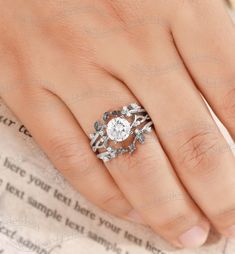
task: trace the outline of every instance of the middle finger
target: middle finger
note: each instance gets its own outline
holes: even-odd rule
[[[182,182],[196,202],[220,232],[228,236],[235,236],[235,190],[234,186],[235,180],[235,161],[231,149],[220,132],[199,92],[195,86],[180,57],[172,41],[168,39],[164,39],[164,34],[160,34],[160,39],[150,51],[149,57],[139,52],[140,57],[133,62],[131,58],[122,61],[125,65],[116,64],[112,66],[112,71],[118,73],[118,77],[126,83],[149,113],[154,123],[157,127],[157,132],[162,145]],[[143,63],[144,58],[146,64],[136,66],[136,63]]]

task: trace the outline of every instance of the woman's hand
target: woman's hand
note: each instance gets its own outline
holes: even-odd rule
[[[220,232],[229,237],[235,237],[235,159],[230,149],[213,120],[200,94],[202,94],[233,137],[235,137],[235,35],[234,28],[221,0],[128,0],[65,0],[31,1],[9,0],[0,2],[0,95],[28,129],[47,154],[54,164],[73,186],[88,199],[100,207],[117,216],[141,222],[150,226],[153,230],[178,247],[195,247],[205,243],[211,223]],[[90,148],[88,135],[93,131],[93,123],[106,111],[137,101],[148,111],[154,123],[155,131],[146,136],[146,144],[138,146],[137,150],[131,155],[124,155],[105,163],[98,159]]]

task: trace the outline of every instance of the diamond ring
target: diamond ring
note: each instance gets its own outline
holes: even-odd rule
[[[127,106],[123,106],[121,110],[108,111],[103,114],[103,121],[96,121],[94,124],[95,132],[90,135],[90,145],[92,149],[97,155],[97,157],[105,162],[110,160],[116,157],[120,154],[129,153],[133,153],[136,149],[136,143],[144,144],[145,138],[144,134],[151,132],[153,123],[145,109],[140,106],[136,103],[132,103]]]

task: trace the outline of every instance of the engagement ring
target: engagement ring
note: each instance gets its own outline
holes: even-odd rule
[[[136,143],[144,144],[145,138],[144,134],[151,132],[153,123],[145,109],[140,106],[136,103],[132,103],[127,106],[123,106],[122,109],[106,112],[103,115],[103,121],[96,121],[94,125],[95,131],[94,133],[90,134],[90,145],[92,149],[97,155],[97,157],[101,159],[105,162],[110,160],[116,157],[120,154],[128,153],[133,153],[136,149]]]

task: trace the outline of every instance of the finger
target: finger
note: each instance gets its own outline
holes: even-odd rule
[[[122,191],[133,206],[139,213],[143,219],[147,223],[158,233],[166,239],[177,246],[192,247],[200,245],[205,242],[209,229],[209,225],[200,211],[189,196],[185,191],[173,170],[154,132],[146,138],[146,142],[143,146],[138,146],[136,151],[131,155],[121,155],[105,164],[110,173],[115,180]],[[129,103],[135,101],[135,97],[130,92],[121,82],[106,74],[97,74],[97,71],[89,71],[93,74],[86,79],[87,84],[85,87],[90,87],[90,93],[80,90],[80,97],[75,85],[71,90],[56,89],[58,96],[62,97],[78,120],[81,126],[88,135],[93,132],[93,122],[101,118],[103,112],[117,109],[121,106]],[[79,99],[71,103],[70,97],[76,93]],[[102,83],[102,87],[97,87],[98,83]]]
[[[180,11],[179,17],[176,21],[172,22],[172,31],[174,39],[179,51],[196,83],[196,84],[214,111],[230,132],[234,139],[235,137],[235,74],[234,70],[235,62],[235,30],[228,13],[225,8],[223,1],[203,1],[192,4],[185,4],[185,8]]]
[[[64,103],[55,96],[46,90],[33,87],[30,91],[25,88],[23,92],[8,90],[8,93],[3,93],[3,98],[19,118],[26,126],[34,138],[43,149],[58,169],[73,187],[86,197],[89,200],[103,209],[117,216],[131,220],[143,223],[136,215],[132,207],[121,192],[102,163],[96,159],[89,146],[89,141],[72,115]]]
[[[161,34],[154,48],[149,50],[151,57],[148,55],[143,56],[139,51],[140,58],[134,62],[141,62],[142,59],[150,59],[148,65],[144,63],[138,67],[138,72],[130,67],[134,66],[133,58],[129,58],[124,61],[122,66],[117,64],[112,66],[114,72],[119,73],[119,77],[123,79],[149,113],[155,125],[158,136],[164,149],[177,172],[178,175],[194,200],[221,233],[231,229],[235,223],[235,215],[234,211],[235,203],[235,187],[234,189],[235,175],[234,173],[235,165],[234,157],[229,147],[212,118],[199,92],[195,87],[180,58],[173,44],[170,40],[164,39],[164,34]],[[167,70],[166,66],[171,66]]]

